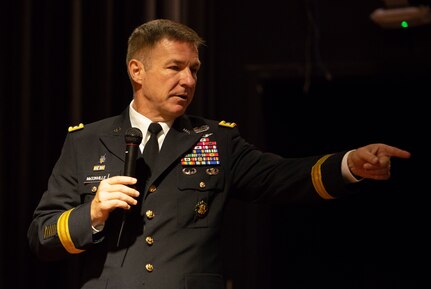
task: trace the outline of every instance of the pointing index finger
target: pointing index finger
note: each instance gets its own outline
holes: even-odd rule
[[[411,153],[405,150],[390,146],[389,146],[385,149],[387,150],[383,153],[388,157],[396,157],[406,159],[410,158],[411,154]]]

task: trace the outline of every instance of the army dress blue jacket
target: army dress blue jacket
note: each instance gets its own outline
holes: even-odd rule
[[[230,198],[237,198],[247,202],[264,203],[318,202],[322,200],[336,198],[352,191],[344,181],[341,172],[341,161],[345,152],[302,158],[287,158],[261,151],[241,137],[237,126],[233,123],[219,122],[189,115],[185,115],[175,120],[163,143],[158,161],[148,178],[148,170],[142,157],[138,158],[136,165],[137,188],[140,192],[139,204],[127,213],[120,209],[114,210],[109,217],[102,232],[95,234],[92,229],[90,217],[90,205],[100,181],[109,177],[124,174],[125,148],[124,134],[131,125],[127,108],[122,114],[89,124],[67,135],[59,158],[54,167],[48,182],[48,186],[34,212],[34,218],[28,229],[28,238],[31,249],[43,260],[69,259],[74,277],[61,288],[95,288],[124,289],[135,288],[158,289],[223,289],[225,285],[222,274],[220,234],[224,206]],[[124,225],[120,237],[119,230]]]

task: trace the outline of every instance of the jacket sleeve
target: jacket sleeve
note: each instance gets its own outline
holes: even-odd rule
[[[78,254],[84,251],[93,244],[93,237],[90,216],[90,202],[84,203],[81,199],[77,175],[78,171],[78,162],[75,148],[74,134],[68,134],[64,143],[61,154],[54,167],[48,182],[48,186],[34,212],[33,219],[29,227],[27,234],[30,247],[38,257],[44,260],[55,260],[60,259],[70,254]]]
[[[342,176],[341,169],[342,158],[346,152],[341,152],[298,158],[287,158],[271,153],[262,151],[253,145],[246,142],[240,135],[238,130],[235,128],[231,130],[230,145],[231,162],[230,167],[232,178],[233,192],[238,198],[251,202],[284,204],[291,203],[317,203],[324,200],[335,199],[344,195],[357,192],[356,188],[350,184],[346,184]]]

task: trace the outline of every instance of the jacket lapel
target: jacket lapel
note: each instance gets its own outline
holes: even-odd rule
[[[125,144],[124,135],[127,129],[131,127],[129,115],[129,108],[127,107],[118,118],[115,119],[112,126],[109,131],[105,132],[100,135],[100,140],[102,143],[108,150],[110,152],[124,162],[125,160]]]

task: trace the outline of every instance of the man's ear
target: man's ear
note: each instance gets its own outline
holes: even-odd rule
[[[129,62],[128,66],[129,74],[132,80],[137,83],[141,83],[143,74],[145,71],[143,63],[138,60],[134,59],[131,59]]]

